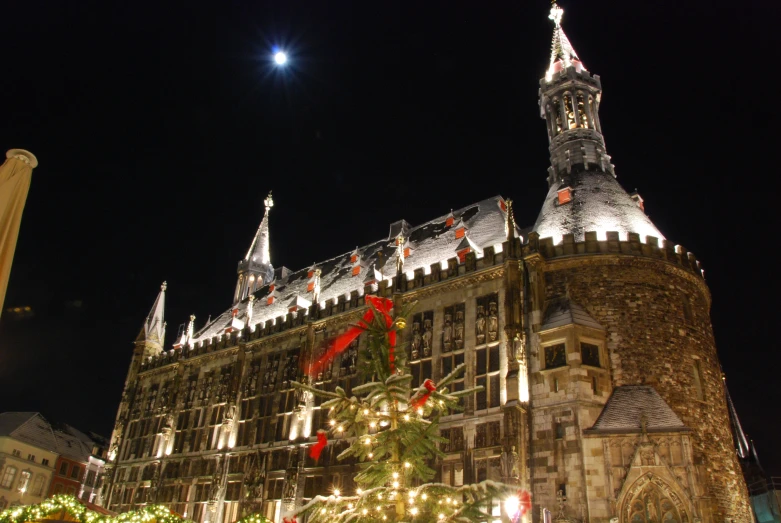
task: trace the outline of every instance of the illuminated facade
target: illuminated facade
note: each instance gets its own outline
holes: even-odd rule
[[[268,254],[271,199],[251,248],[239,265],[232,308],[197,330],[194,316],[171,350],[164,350],[164,285],[137,340],[112,439],[109,474],[102,500],[110,510],[124,511],[149,503],[162,503],[196,521],[228,523],[245,514],[259,511],[277,522],[318,493],[354,491],[355,463],[335,459],[345,444],[335,435],[317,462],[306,452],[327,419],[316,398],[296,392],[290,383],[310,375],[309,364],[324,355],[325,341],[343,332],[365,312],[362,295],[379,294],[400,303],[418,303],[401,337],[407,343],[414,383],[439,379],[462,361],[468,370],[455,387],[481,386],[485,389],[467,401],[464,412],[442,419],[445,458],[436,464],[438,481],[456,485],[490,479],[516,484],[532,492],[534,522],[545,516],[581,521],[692,522],[749,521],[748,497],[737,460],[709,316],[710,294],[694,255],[666,241],[643,211],[641,198],[627,194],[616,181],[599,122],[600,79],[588,72],[561,29],[561,10],[555,5],[551,13],[555,26],[550,68],[540,84],[540,107],[550,138],[549,192],[531,232],[524,235],[513,221],[511,202],[497,195],[414,227],[403,220],[392,224],[386,238],[301,270],[274,269]],[[359,385],[355,370],[361,336],[310,380],[326,390]]]

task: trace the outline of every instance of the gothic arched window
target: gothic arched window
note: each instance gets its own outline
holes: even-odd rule
[[[672,500],[670,494],[654,483],[649,481],[646,485],[637,491],[624,512],[625,518],[621,523],[683,523],[689,520],[681,513]]]

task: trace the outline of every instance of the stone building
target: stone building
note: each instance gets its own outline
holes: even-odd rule
[[[600,78],[588,72],[561,28],[561,9],[554,5],[550,15],[555,25],[549,70],[540,82],[540,108],[550,140],[549,190],[535,224],[524,230],[514,224],[511,201],[495,196],[413,227],[403,220],[391,224],[387,237],[298,271],[273,267],[269,256],[271,196],[255,239],[240,265],[231,308],[198,330],[194,318],[166,351],[163,287],[137,339],[112,438],[103,502],[112,510],[122,511],[155,501],[198,521],[228,523],[248,512],[261,512],[276,521],[321,492],[352,492],[355,464],[335,460],[345,444],[335,435],[318,462],[309,458],[307,450],[326,421],[317,399],[295,391],[290,384],[310,374],[308,365],[323,354],[325,341],[343,332],[365,312],[362,295],[375,294],[417,305],[405,331],[414,383],[440,378],[460,362],[468,369],[456,387],[480,385],[485,389],[467,401],[463,412],[442,419],[441,434],[448,439],[436,480],[455,485],[493,478],[530,489],[534,506],[530,518],[604,522],[748,522],[751,517],[746,488],[736,456],[724,386],[709,316],[711,296],[695,256],[664,238],[644,212],[642,199],[620,187],[605,147],[599,114],[602,92]],[[356,359],[363,336],[311,378],[323,389],[357,386]]]

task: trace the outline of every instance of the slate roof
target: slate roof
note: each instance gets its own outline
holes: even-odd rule
[[[639,233],[641,242],[645,243],[647,234],[661,240],[665,238],[644,212],[619,184],[612,174],[598,171],[584,171],[570,175],[569,179],[555,183],[550,188],[534,227],[540,238],[552,237],[555,245],[561,243],[563,234],[573,233],[576,241],[585,241],[585,232],[597,231],[599,240],[606,240],[605,233],[609,231],[618,231],[620,240],[628,240],[627,232]],[[557,191],[568,184],[572,188],[572,201],[559,206]]]
[[[550,301],[546,307],[545,312],[540,330],[543,331],[572,324],[576,324],[603,330],[605,329],[594,319],[579,305],[573,302],[568,297]]]
[[[308,284],[315,281],[307,276],[311,269],[318,268],[322,271],[320,283],[320,304],[341,295],[349,296],[352,291],[358,290],[361,294],[367,281],[366,276],[373,268],[385,279],[391,279],[396,274],[396,235],[392,233],[387,237],[308,267],[277,278],[274,282],[273,303],[268,305],[268,297],[272,294],[266,286],[255,292],[256,299],[252,315],[252,325],[271,319],[284,317],[293,301],[299,296],[309,301],[313,298],[312,292],[308,291]],[[428,268],[433,264],[455,257],[466,239],[480,258],[483,248],[503,243],[506,239],[506,212],[504,208],[504,199],[499,195],[441,216],[421,225],[410,227],[405,221],[402,225],[407,226],[405,247],[410,247],[411,255],[405,259],[404,270],[410,276],[416,268]],[[193,343],[222,334],[232,321],[232,309],[228,309],[193,335]],[[237,317],[246,323],[248,298],[233,306],[239,309]],[[461,226],[465,228],[465,238],[456,238],[455,230]],[[450,216],[454,217],[453,224],[449,226],[445,223]],[[352,274],[356,266],[361,266],[358,274]],[[357,254],[356,263],[351,262],[352,254]],[[400,230],[399,222],[395,222],[396,230]],[[514,235],[520,236],[517,227]]]
[[[34,412],[6,412],[0,414],[0,436],[7,436],[38,447],[56,452],[57,446],[57,442],[53,431],[50,424],[40,413]]]
[[[641,418],[644,413],[647,420],[647,432],[660,432],[686,430],[686,426],[661,397],[653,387],[642,385],[628,385],[616,387],[596,422],[589,431],[609,433],[634,432],[641,432]]]
[[[83,462],[87,461],[91,453],[92,445],[90,438],[71,426],[53,427],[51,423],[38,412],[6,412],[0,414],[0,437],[6,436],[52,452],[58,453],[72,459]]]

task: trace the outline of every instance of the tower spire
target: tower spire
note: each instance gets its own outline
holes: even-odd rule
[[[586,70],[562,28],[563,10],[554,1],[549,15],[554,27],[549,67],[540,82],[539,98],[540,114],[546,122],[549,141],[550,165],[548,172],[549,192],[534,228],[541,238],[552,237],[555,245],[561,242],[565,234],[573,234],[576,241],[584,241],[586,232],[597,232],[597,240],[605,240],[607,232],[617,231],[622,239],[627,240],[629,233],[637,233],[644,244],[648,236],[661,240],[665,238],[645,214],[643,209],[626,192],[615,179],[614,167],[607,153],[599,116],[602,93],[600,77]]]
[[[163,349],[166,325],[164,318],[165,298],[165,294],[167,287],[167,282],[163,282],[158,295],[136,339],[136,343],[142,343],[147,347],[149,352],[161,352]]]
[[[238,280],[234,297],[234,303],[241,301],[256,290],[273,281],[274,271],[270,258],[269,214],[274,204],[271,191],[263,202],[265,210],[261,223],[246,255],[238,264]]]
[[[577,68],[585,70],[583,65],[561,26],[561,21],[564,10],[558,6],[556,2],[553,1],[549,17],[554,23],[554,29],[551,48],[551,53],[549,67],[546,74],[546,80],[550,80],[554,73],[565,69],[575,64]]]

